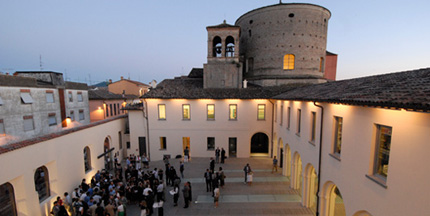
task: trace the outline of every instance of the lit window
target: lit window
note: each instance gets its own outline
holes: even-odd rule
[[[89,147],[87,147],[89,146],[85,147],[83,151],[84,157],[84,166],[85,172],[87,172],[91,170],[92,169],[91,166],[91,155]]]
[[[5,130],[4,126],[3,119],[0,119],[0,136],[4,136],[5,134]]]
[[[41,202],[50,196],[49,177],[48,171],[46,167],[44,166],[37,168],[34,176],[35,188],[38,193],[39,198],[39,202]]]
[[[54,95],[53,91],[46,91],[46,102],[49,103],[54,103]]]
[[[341,117],[334,117],[335,122],[334,139],[334,143],[333,154],[334,154],[340,157],[341,153],[342,137],[342,130],[343,118]]]
[[[213,137],[207,137],[207,150],[214,150],[215,148],[215,138]]]
[[[78,102],[83,102],[83,97],[82,92],[78,92],[77,94],[77,98]]]
[[[183,120],[190,120],[190,105],[188,104],[184,104],[183,106],[182,104],[183,114]]]
[[[237,105],[235,104],[230,104],[229,107],[229,120],[237,120]]]
[[[5,184],[0,185],[0,205],[1,215],[10,216],[15,216],[17,215],[15,199],[14,194],[13,186],[9,183],[5,183]]]
[[[316,130],[316,114],[315,112],[311,112],[311,133],[310,140],[312,143],[315,142]]]
[[[75,117],[74,112],[72,109],[70,112],[70,116],[69,116],[71,119],[71,121],[75,121]]]
[[[158,107],[158,119],[161,120],[166,120],[166,108],[165,104],[159,104]]]
[[[292,54],[288,54],[284,56],[284,65],[283,69],[286,70],[293,70],[294,68],[295,60],[295,56]]]
[[[34,127],[33,116],[25,116],[23,117],[24,121],[24,131],[30,131],[35,129]]]
[[[288,106],[287,117],[287,129],[291,128],[290,127],[291,112],[291,108],[289,107]]]
[[[283,123],[283,109],[284,107],[282,103],[280,109],[281,109],[280,112],[280,124],[282,127]]]
[[[376,138],[374,163],[374,167],[373,174],[385,181],[387,177],[388,173],[389,156],[390,152],[391,142],[392,131],[392,127],[385,126],[381,125],[376,125]]]
[[[69,91],[68,94],[69,102],[73,102],[73,95],[71,91]]]
[[[213,104],[208,104],[207,107],[207,120],[214,120],[215,118],[215,105]]]
[[[166,137],[160,137],[160,150],[166,150],[167,148],[167,146]]]
[[[259,104],[258,107],[257,119],[260,120],[265,120],[265,105],[263,104]]]
[[[52,114],[49,114],[48,118],[49,126],[57,125],[57,121],[55,113],[50,113]]]
[[[21,90],[21,100],[23,104],[31,104],[33,103],[33,99],[30,94],[30,91],[28,90],[29,91],[25,90]]]
[[[297,129],[296,131],[297,135],[300,135],[301,129],[301,109],[298,109],[297,114]]]
[[[320,59],[320,65],[319,72],[324,72],[324,65],[325,67],[324,63],[324,59],[322,56]]]
[[[84,111],[83,110],[79,110],[79,119],[80,121],[85,119]]]

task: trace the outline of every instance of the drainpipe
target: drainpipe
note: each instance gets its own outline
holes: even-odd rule
[[[149,159],[147,160],[151,161],[150,152],[150,147],[149,130],[148,114],[148,110],[147,101],[144,99],[143,98],[144,104],[143,111],[143,115],[146,120],[147,128],[147,137],[146,135],[147,139],[148,147],[148,151],[147,155]],[[145,113],[145,109],[146,111],[146,116]]]
[[[272,105],[272,115],[271,130],[271,151],[270,156],[272,159],[273,155],[273,146],[274,140],[273,142],[274,132],[274,102],[272,102],[269,98],[269,101]]]
[[[319,216],[320,194],[319,196],[321,185],[321,178],[320,180],[321,172],[321,164],[322,146],[323,127],[323,124],[324,110],[323,106],[319,105],[316,104],[316,101],[313,102],[315,106],[320,108],[321,110],[321,115],[320,130],[319,155],[318,161],[319,159],[318,166],[318,182],[317,195],[316,212],[316,216]]]

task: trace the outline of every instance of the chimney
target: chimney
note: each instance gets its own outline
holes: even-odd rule
[[[247,83],[249,82],[245,79],[244,81],[243,79],[243,88],[247,88]]]
[[[109,79],[109,84],[113,83],[112,82],[112,79]]]
[[[121,80],[123,80],[123,76],[121,76]]]

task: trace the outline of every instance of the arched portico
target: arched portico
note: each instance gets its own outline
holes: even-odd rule
[[[344,216],[346,215],[345,211],[345,207],[343,201],[340,191],[336,185],[332,182],[330,181],[325,183],[321,192],[322,193],[321,198],[321,203],[320,210],[321,216]]]
[[[261,132],[254,134],[251,139],[251,154],[269,154],[269,139],[267,135],[264,133]]]
[[[302,161],[299,153],[297,152],[295,152],[292,166],[293,169],[291,181],[291,187],[299,192],[299,195],[302,196]]]
[[[317,191],[318,187],[318,177],[315,169],[313,165],[309,163],[306,167],[304,174],[304,185],[303,202],[303,206],[310,208],[315,212],[316,212]]]
[[[364,210],[362,210],[357,212],[352,216],[372,216],[370,213]]]
[[[285,154],[284,159],[284,163],[285,165],[283,169],[284,173],[285,176],[290,177],[291,175],[291,150],[288,144],[286,144],[285,147],[284,156]]]
[[[103,152],[105,153],[104,157],[105,169],[108,170],[112,169],[113,168],[112,163],[113,163],[112,152],[110,151],[111,147],[110,146],[111,140],[110,136],[107,136],[104,141],[104,147]]]
[[[277,158],[279,158],[279,164],[280,168],[283,168],[284,166],[284,153],[283,142],[282,138],[279,138],[278,145],[279,150],[278,151]]]

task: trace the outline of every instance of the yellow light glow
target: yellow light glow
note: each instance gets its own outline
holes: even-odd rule
[[[98,110],[101,110],[101,107],[99,105]]]

